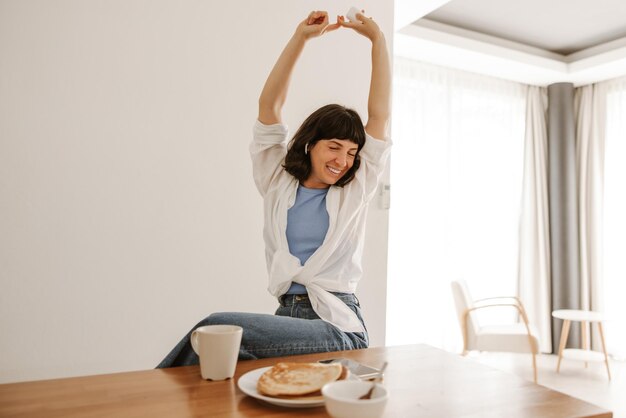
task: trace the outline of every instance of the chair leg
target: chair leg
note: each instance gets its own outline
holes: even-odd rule
[[[535,342],[532,337],[528,328],[528,325],[526,324],[527,328],[529,345],[532,355],[533,371],[533,377],[534,383],[537,383],[537,376],[536,357],[536,353],[540,352],[539,351],[539,347],[535,345]]]
[[[605,358],[605,363],[608,375],[609,381],[611,381],[611,377],[608,360],[608,355],[606,349],[604,336],[603,331],[602,323],[598,321],[598,327],[601,339],[601,340],[603,351]]]
[[[564,350],[569,332],[570,324],[570,320],[564,320],[560,341],[558,355],[557,369],[557,373],[559,373],[563,350]]]
[[[582,349],[587,351],[588,347],[587,324],[587,321],[581,321],[581,329]],[[588,362],[586,361],[583,363],[585,364],[585,368],[588,368]]]
[[[467,326],[468,316],[468,312],[466,311],[463,316],[462,323],[463,345],[462,357],[468,354],[468,331]]]

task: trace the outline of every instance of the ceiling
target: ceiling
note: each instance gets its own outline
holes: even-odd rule
[[[626,75],[626,0],[419,0],[395,0],[395,21],[394,54],[440,65],[481,73],[534,85],[547,85],[557,82],[571,82],[579,86]]]
[[[424,16],[430,20],[521,43],[565,55],[621,38],[626,36],[626,1],[622,0],[453,0]]]

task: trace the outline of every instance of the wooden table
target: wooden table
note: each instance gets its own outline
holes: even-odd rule
[[[240,361],[234,379],[220,382],[202,381],[198,366],[8,384],[0,385],[0,417],[266,417],[288,417],[292,416],[327,417],[324,407],[293,409],[271,406],[243,394],[236,386],[236,381],[244,373],[257,368],[273,365],[278,359],[266,359],[253,361]],[[289,360],[308,361],[338,357],[347,357],[375,367],[389,360],[384,383],[391,394],[384,417],[476,417],[612,417],[612,413],[594,405],[472,361],[425,345],[411,345],[292,357]]]

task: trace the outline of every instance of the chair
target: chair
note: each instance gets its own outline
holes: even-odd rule
[[[532,353],[532,358],[534,382],[537,383],[536,353],[538,355],[539,340],[528,320],[526,312],[520,299],[516,297],[493,297],[473,301],[465,281],[461,280],[451,282],[452,291],[456,309],[463,337],[463,356],[470,350],[505,352]],[[494,307],[512,307],[517,310],[523,323],[489,326],[481,326],[474,312],[479,309],[491,308]]]

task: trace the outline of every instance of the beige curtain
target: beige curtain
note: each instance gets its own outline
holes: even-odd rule
[[[577,125],[576,134],[576,149],[579,201],[579,225],[580,237],[579,241],[580,249],[581,308],[586,310],[603,311],[602,296],[604,291],[602,265],[603,222],[602,218],[603,206],[604,162],[606,110],[606,84],[599,83],[578,88],[575,94],[575,108]],[[592,343],[592,348],[600,349],[596,328],[593,326]]]
[[[550,253],[549,236],[548,185],[547,172],[548,166],[546,113],[547,107],[547,89],[528,85],[526,107],[526,118],[522,207],[519,235],[518,284],[518,293],[527,310],[530,322],[538,328],[540,342],[540,351],[545,352],[552,352],[551,333]]]

